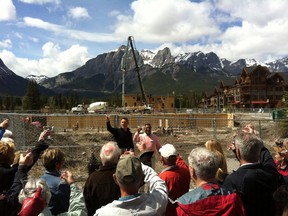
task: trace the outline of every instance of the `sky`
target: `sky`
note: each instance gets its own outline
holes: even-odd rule
[[[288,5],[288,0],[168,0],[21,0],[0,0],[0,57],[6,65],[19,76],[25,77],[31,74],[52,77],[64,72],[70,72],[83,65],[88,60],[100,54],[116,50],[122,45],[126,45],[128,36],[134,36],[137,50],[148,49],[155,52],[169,46],[173,56],[183,53],[201,51],[205,53],[214,52],[220,57],[233,61],[243,58],[253,58],[264,63],[288,56],[288,15],[287,11]]]

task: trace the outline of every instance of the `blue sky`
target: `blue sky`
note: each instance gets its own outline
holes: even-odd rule
[[[288,0],[208,0],[204,1],[180,0],[49,0],[1,0],[0,13],[0,57],[9,68],[19,75],[25,77],[29,74],[55,76],[61,73],[71,71],[83,65],[87,60],[105,52],[111,51],[126,43],[127,37],[133,34],[138,50],[149,49],[155,52],[166,47],[170,48],[173,55],[181,53],[201,51],[205,53],[213,51],[219,56],[232,61],[242,58],[254,58],[259,61],[266,62],[288,56],[288,43],[286,43],[288,36]]]

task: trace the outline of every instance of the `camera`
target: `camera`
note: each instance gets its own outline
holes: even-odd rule
[[[283,141],[279,140],[276,140],[275,143],[278,147],[282,147],[283,145]]]
[[[54,127],[52,126],[44,126],[43,128],[44,130],[53,131],[54,129]]]

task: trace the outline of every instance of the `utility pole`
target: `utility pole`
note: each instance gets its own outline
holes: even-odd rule
[[[125,79],[127,67],[127,62],[129,46],[128,47],[129,43],[129,41],[127,45],[128,46],[126,46],[124,54],[121,61],[122,78],[122,106],[124,110],[124,112],[126,111],[125,100]]]

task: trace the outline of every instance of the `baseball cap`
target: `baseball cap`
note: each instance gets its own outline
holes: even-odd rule
[[[123,185],[130,185],[132,184],[141,182],[143,180],[144,174],[142,170],[142,167],[140,159],[134,156],[130,155],[125,155],[119,159],[116,170],[115,174],[118,182]]]
[[[166,144],[162,146],[159,150],[160,153],[162,157],[166,158],[170,158],[168,157],[175,155],[173,156],[177,156],[177,152],[175,148],[172,144]]]
[[[13,138],[13,134],[12,131],[11,131],[7,129],[6,129],[3,135],[3,137],[12,138]]]
[[[154,153],[154,151],[143,151],[139,156],[140,161],[144,164],[148,166],[152,167],[152,162],[151,160]]]

